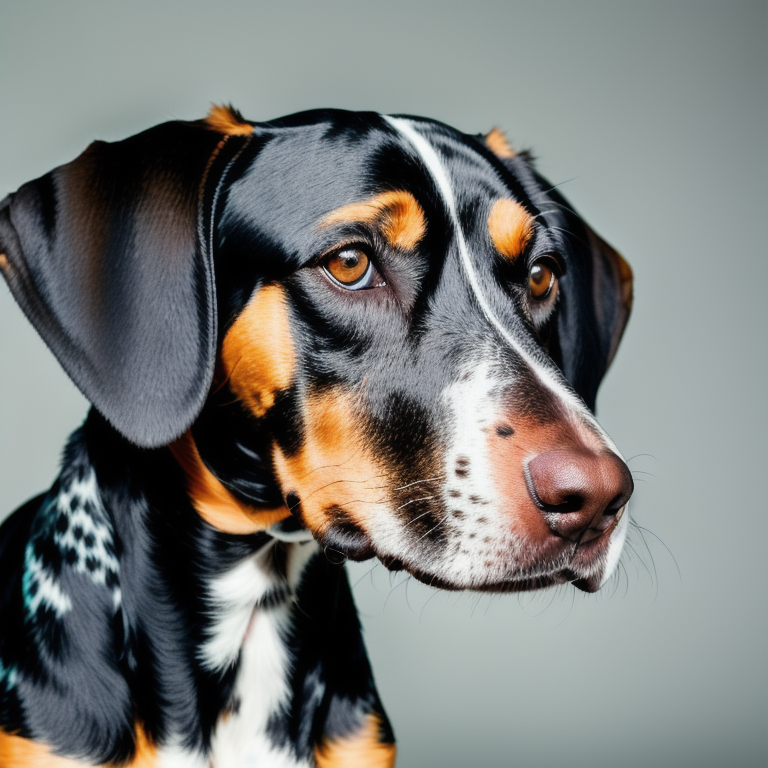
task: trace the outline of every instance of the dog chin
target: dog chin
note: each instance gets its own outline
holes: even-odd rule
[[[499,563],[496,568],[489,569],[487,574],[472,574],[450,573],[450,567],[440,567],[441,563],[435,563],[432,568],[425,568],[403,560],[391,554],[385,555],[377,554],[378,558],[389,571],[406,571],[418,580],[430,586],[452,591],[467,590],[495,593],[514,593],[541,590],[565,584],[571,584],[580,591],[591,593],[597,592],[606,582],[613,572],[608,557],[613,537],[607,536],[585,545],[572,558],[556,557],[545,563],[519,565]]]
[[[583,592],[593,593],[599,590],[612,573],[610,551],[623,546],[623,526],[617,522],[601,536],[580,545],[569,557],[563,551],[549,553],[549,564],[541,560],[537,564],[531,563],[514,565],[501,563],[488,571],[487,578],[451,573],[449,568],[436,561],[434,568],[424,568],[424,559],[417,565],[403,554],[379,551],[364,530],[350,522],[334,523],[317,537],[328,560],[340,563],[349,560],[360,562],[376,557],[391,572],[405,571],[426,585],[451,591],[468,590],[498,593],[512,593],[538,590],[569,583]]]

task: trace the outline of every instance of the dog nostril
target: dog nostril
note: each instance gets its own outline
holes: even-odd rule
[[[587,540],[594,537],[611,526],[620,509],[627,503],[634,489],[630,472],[622,460],[611,452],[596,454],[586,450],[555,450],[540,454],[529,461],[526,470],[526,478],[532,499],[542,512],[551,530],[555,533],[571,540]],[[595,533],[586,533],[588,528]]]
[[[553,507],[553,511],[562,512],[562,513],[575,512],[579,511],[584,506],[584,499],[581,495],[575,494],[567,495],[561,502],[549,506]]]
[[[624,507],[629,498],[630,497],[622,492],[614,498],[605,510],[604,509],[603,515],[610,516],[614,516],[618,514],[620,510]],[[631,495],[632,490],[630,490],[629,495]]]

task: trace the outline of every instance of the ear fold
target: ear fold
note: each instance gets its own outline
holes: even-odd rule
[[[219,134],[202,123],[173,122],[162,125],[118,143],[95,142],[79,158],[26,185],[0,203],[0,268],[20,306],[78,387],[96,407],[126,438],[143,447],[162,446],[182,434],[199,412],[211,382],[216,348],[216,319],[211,237],[211,211],[217,185],[232,151],[225,144],[242,146],[245,138]]]

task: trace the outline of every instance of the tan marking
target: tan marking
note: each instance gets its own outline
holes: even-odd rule
[[[247,534],[262,530],[291,514],[285,506],[274,508],[259,508],[248,505],[236,498],[213,474],[206,466],[200,456],[191,434],[187,432],[168,447],[182,468],[186,476],[188,493],[195,509],[210,525],[224,532],[235,534]]]
[[[239,112],[230,106],[220,105],[212,105],[208,115],[204,120],[208,128],[230,135],[239,135],[243,136],[252,134],[254,130],[254,126],[246,121]]]
[[[394,768],[396,755],[396,745],[392,743],[381,743],[380,738],[380,728],[378,718],[374,715],[367,715],[364,726],[355,735],[342,739],[326,739],[315,750],[315,757],[318,768]]]
[[[488,226],[491,238],[498,252],[513,261],[522,254],[533,233],[534,219],[518,202],[510,199],[503,198],[496,201],[488,218]]]
[[[9,263],[7,255],[4,253],[0,253],[0,270],[4,270],[8,267]]]
[[[510,158],[515,157],[517,153],[512,149],[502,131],[495,126],[485,137],[485,145],[500,158]]]
[[[305,438],[302,448],[296,453],[288,456],[277,446],[274,452],[274,467],[284,495],[293,492],[299,495],[303,520],[313,533],[321,536],[330,524],[325,511],[330,506],[340,506],[363,530],[367,528],[366,522],[385,501],[384,490],[386,474],[370,454],[360,437],[362,430],[354,415],[354,398],[349,394],[337,389],[328,394],[307,396],[304,406]]]
[[[0,766],[7,766],[11,768],[83,768],[84,763],[55,755],[47,745],[32,741],[19,736],[0,731]]]
[[[369,200],[348,205],[334,211],[327,215],[320,224],[321,228],[341,223],[377,223],[388,242],[394,247],[410,250],[414,249],[423,237],[426,230],[425,218],[423,210],[412,194],[406,191],[391,191],[377,195]]]
[[[233,392],[255,416],[261,417],[274,405],[276,393],[289,387],[295,370],[295,357],[288,310],[283,290],[277,286],[266,286],[258,291],[229,330],[223,342],[221,359],[223,371]]]
[[[126,764],[125,768],[155,768],[158,763],[158,755],[155,746],[146,733],[145,729],[141,726],[137,726],[136,731],[136,748],[134,757],[130,762]]]
[[[631,267],[618,251],[613,251],[615,256],[617,265],[621,290],[622,301],[627,311],[631,311],[633,300],[633,272]]]
[[[93,764],[56,755],[48,745],[26,739],[16,735],[0,731],[0,765],[4,768],[84,768]],[[119,764],[125,768],[157,768],[157,751],[141,727],[137,727],[136,734],[136,750],[133,759],[129,762]],[[102,768],[110,768],[116,764],[103,764]]]

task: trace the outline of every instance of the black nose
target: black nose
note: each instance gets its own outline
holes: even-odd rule
[[[610,527],[619,511],[628,501],[633,491],[633,480],[625,463],[615,453],[607,452],[598,454],[585,450],[553,450],[538,455],[529,461],[526,470],[529,491],[534,501],[543,514],[551,530],[558,535],[573,541],[586,542],[599,536]]]

